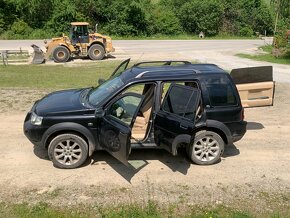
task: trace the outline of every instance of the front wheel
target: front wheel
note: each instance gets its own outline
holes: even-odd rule
[[[103,59],[105,55],[105,51],[103,47],[104,46],[102,46],[98,44],[95,44],[91,46],[88,51],[89,58],[93,60],[101,60]]]
[[[70,57],[70,53],[68,49],[65,47],[63,46],[60,46],[56,47],[53,51],[53,55],[52,53],[54,61],[60,63],[66,62],[68,61]]]
[[[48,149],[48,153],[50,158],[55,166],[59,168],[71,169],[76,168],[80,166],[86,161],[88,154],[88,146],[85,140],[82,138],[74,134],[63,134],[56,136],[50,143]]]
[[[224,142],[220,135],[214,132],[210,131],[200,131],[195,134],[195,138],[193,143],[189,146],[188,153],[188,155],[194,163],[201,165],[210,165],[218,162],[219,161],[224,149]]]

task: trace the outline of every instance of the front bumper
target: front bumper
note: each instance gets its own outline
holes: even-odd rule
[[[32,112],[29,112],[26,117],[24,123],[23,127],[23,131],[25,135],[33,144],[38,146],[42,146],[41,140],[43,135],[46,130],[47,129],[42,126],[38,126],[32,125],[30,121],[31,113]]]

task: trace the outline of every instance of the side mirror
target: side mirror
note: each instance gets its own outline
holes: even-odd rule
[[[105,111],[101,108],[97,108],[95,111],[95,117],[98,118],[104,117],[105,113]]]
[[[98,80],[98,84],[100,85],[106,81],[105,79],[101,78]]]

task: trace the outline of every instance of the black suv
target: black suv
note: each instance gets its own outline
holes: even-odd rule
[[[76,168],[83,164],[94,151],[104,149],[124,164],[128,164],[128,157],[132,148],[163,148],[177,156],[177,149],[181,146],[185,147],[188,155],[194,163],[204,165],[213,164],[219,161],[225,146],[241,139],[246,131],[246,124],[244,120],[244,112],[237,89],[230,75],[220,68],[212,64],[195,64],[185,61],[167,61],[141,62],[128,69],[129,58],[116,69],[108,80],[99,80],[99,86],[95,88],[74,89],[54,92],[37,101],[25,118],[24,127],[24,133],[33,144],[47,148],[49,157],[57,168]]]

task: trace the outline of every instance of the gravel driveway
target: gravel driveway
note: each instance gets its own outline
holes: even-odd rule
[[[31,203],[44,200],[56,205],[83,203],[89,203],[116,204],[124,201],[129,202],[144,202],[151,199],[167,204],[171,203],[207,205],[223,204],[246,209],[253,207],[251,200],[257,203],[254,209],[258,212],[266,207],[270,210],[279,208],[284,209],[288,207],[290,203],[290,131],[289,101],[290,85],[278,83],[276,89],[275,106],[269,107],[246,109],[245,116],[248,123],[248,132],[242,140],[227,148],[220,163],[210,166],[200,166],[191,164],[181,151],[180,156],[174,157],[165,151],[147,150],[135,150],[130,157],[132,164],[138,169],[130,170],[104,152],[95,153],[92,159],[82,168],[70,170],[55,169],[47,158],[46,151],[32,145],[23,134],[22,126],[26,111],[30,109],[33,100],[45,94],[45,90],[34,95],[35,90],[1,90],[0,100],[1,104],[0,123],[0,201],[7,201],[20,202],[27,201]],[[9,105],[15,105],[11,110],[6,110]],[[4,101],[15,97],[15,101]]]

